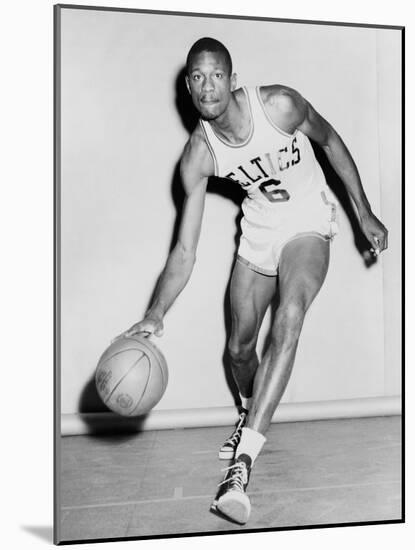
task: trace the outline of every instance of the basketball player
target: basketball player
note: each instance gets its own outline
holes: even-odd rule
[[[247,193],[243,204],[242,235],[231,281],[232,330],[228,346],[233,374],[240,393],[243,408],[236,430],[220,449],[220,458],[232,459],[215,504],[218,510],[236,523],[245,524],[250,514],[250,502],[246,492],[251,469],[266,440],[265,435],[290,377],[300,334],[306,312],[322,286],[328,269],[330,242],[336,232],[336,204],[313,153],[309,138],[320,145],[343,182],[356,208],[362,229],[376,255],[387,248],[387,230],[372,212],[350,153],[335,130],[297,91],[281,85],[252,88],[238,88],[229,52],[219,41],[203,37],[193,45],[188,54],[186,84],[201,119],[185,147],[181,161],[181,174],[186,196],[177,244],[169,255],[157,287],[153,301],[144,319],[125,332],[125,336],[143,332],[162,335],[164,316],[189,279],[194,264],[209,176],[215,175],[226,179],[222,185],[241,185]],[[279,285],[280,303],[272,322],[270,344],[260,364],[256,352],[258,333],[266,310],[275,294],[277,281]]]

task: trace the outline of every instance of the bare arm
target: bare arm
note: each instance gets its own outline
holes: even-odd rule
[[[207,178],[204,177],[193,183],[191,188],[185,185],[186,195],[184,208],[179,233],[178,241],[167,259],[166,264],[158,283],[153,301],[147,315],[154,318],[162,319],[175,300],[187,283],[191,275],[196,258],[196,251],[199,238],[204,207]],[[185,181],[186,176],[182,179]]]
[[[387,248],[387,230],[373,213],[366,195],[355,163],[350,153],[341,138],[331,125],[299,94],[295,90],[285,89],[278,89],[273,103],[274,111],[279,110],[278,115],[290,130],[298,129],[322,147],[332,166],[343,182],[356,208],[359,217],[362,230],[377,254]]]
[[[303,121],[297,128],[320,145],[323,149],[331,164],[344,183],[355,205],[360,218],[364,217],[371,214],[371,207],[364,191],[358,171],[354,161],[350,153],[341,138],[331,125],[308,103],[305,103],[305,116]]]
[[[213,174],[213,163],[208,150],[202,138],[196,133],[188,142],[183,153],[180,167],[183,184],[186,195],[177,243],[169,255],[158,282],[152,303],[143,320],[133,326],[120,336],[128,336],[141,332],[154,333],[159,336],[163,333],[163,319],[166,313],[186,285],[191,275],[196,258],[196,251],[200,235],[208,177]]]

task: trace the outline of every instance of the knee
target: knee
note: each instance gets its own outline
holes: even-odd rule
[[[235,338],[231,338],[228,344],[228,352],[230,357],[232,361],[235,365],[243,365],[250,361],[256,353],[256,341],[244,342]]]

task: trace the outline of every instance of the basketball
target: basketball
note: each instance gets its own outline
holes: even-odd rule
[[[123,416],[139,416],[149,412],[161,399],[167,386],[168,378],[168,372],[166,360],[158,348],[147,338],[137,335],[118,339],[108,347],[101,357],[96,368],[95,379],[98,394],[108,408]]]

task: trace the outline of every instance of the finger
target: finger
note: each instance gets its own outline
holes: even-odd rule
[[[378,256],[387,246],[386,241],[386,234],[383,234],[383,233],[373,237],[376,245],[375,248],[377,251]]]
[[[371,254],[375,256],[378,256],[380,252],[380,249],[379,244],[377,238],[373,236],[370,240],[370,242],[372,246],[370,249]]]
[[[129,336],[140,335],[145,337],[152,336],[150,335],[154,332],[154,328],[150,325],[150,326],[143,325],[145,326],[135,327],[134,329],[130,329],[130,333]]]
[[[377,237],[375,237],[376,240],[378,244],[378,248],[382,251],[386,249],[387,247],[387,233],[383,233],[385,234],[380,235]]]
[[[141,328],[142,329],[136,328],[134,329],[130,329],[126,334],[127,337],[140,336],[149,337],[152,333],[152,331],[147,329]]]
[[[137,329],[133,328],[130,328],[119,335],[115,338],[114,339],[112,342],[114,342],[121,339],[130,337],[137,333],[138,332]]]

